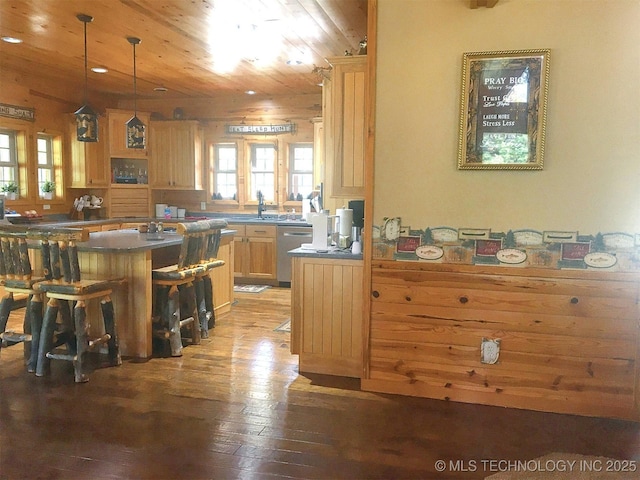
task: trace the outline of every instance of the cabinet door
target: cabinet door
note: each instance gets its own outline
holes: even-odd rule
[[[69,122],[68,137],[70,141],[71,155],[71,187],[108,187],[110,182],[107,158],[106,145],[105,139],[107,138],[107,122],[103,120],[98,124],[99,132],[99,142],[78,142],[76,134],[76,125],[74,120]]]
[[[152,187],[161,188],[169,188],[172,184],[172,178],[171,153],[172,155],[171,129],[162,124],[153,124],[150,128],[151,137],[150,148],[151,153],[150,157],[149,176],[149,182]]]
[[[247,237],[247,268],[246,277],[253,278],[276,279],[276,242],[275,238],[261,237]]]
[[[330,62],[334,67],[331,80],[328,84],[331,91],[328,97],[330,101],[326,113],[328,127],[325,132],[326,136],[326,158],[332,159],[331,172],[331,192],[333,196],[344,197],[364,197],[364,177],[366,134],[366,74],[367,64],[366,56],[333,57]]]
[[[133,115],[133,111],[115,110],[107,110],[107,114],[109,131],[109,145],[111,157],[128,158],[138,158],[147,156],[147,149],[135,149],[127,148],[126,135],[126,124]],[[147,144],[149,141],[149,114],[137,112],[137,116],[145,125],[147,129]]]
[[[152,187],[166,189],[170,188],[192,190],[199,190],[203,188],[202,161],[201,151],[202,147],[200,131],[197,122],[187,121],[169,121],[152,123],[150,181]]]
[[[187,189],[191,190],[195,188],[195,163],[196,141],[195,130],[190,124],[175,125],[171,129],[171,136],[172,178],[172,186],[176,188]]]
[[[244,270],[245,248],[246,244],[245,239],[245,225],[228,224],[227,228],[236,231],[233,241],[234,259],[234,277],[242,277]]]

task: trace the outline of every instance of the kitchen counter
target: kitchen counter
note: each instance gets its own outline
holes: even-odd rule
[[[87,242],[78,242],[79,259],[83,275],[88,277],[107,278],[126,278],[126,285],[115,289],[112,295],[122,355],[142,359],[152,356],[152,326],[153,302],[152,269],[176,263],[182,242],[182,236],[174,232],[163,232],[160,240],[148,240],[149,236],[158,234],[142,234],[134,229],[91,232]],[[214,291],[214,305],[216,315],[230,310],[233,299],[233,231],[226,228],[223,232],[218,257],[225,262],[224,266],[214,269],[211,274]],[[86,227],[88,222],[74,222],[71,225],[56,223],[55,227]],[[48,226],[42,222],[38,224],[15,226],[34,230]],[[33,255],[33,267],[36,272],[41,268],[40,255]],[[96,305],[89,305],[88,315],[99,316]]]
[[[288,251],[289,256],[294,257],[301,257],[312,258],[329,259],[352,260],[363,260],[363,254],[353,254],[350,249],[330,249],[325,252],[309,249],[299,248]]]

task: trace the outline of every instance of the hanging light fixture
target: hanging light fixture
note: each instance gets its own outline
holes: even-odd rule
[[[98,142],[98,117],[96,113],[87,103],[88,96],[87,92],[88,88],[88,69],[87,46],[87,23],[93,22],[93,17],[83,14],[78,14],[77,17],[84,25],[84,67],[85,75],[84,98],[84,105],[75,112],[76,120],[77,140],[81,142]]]
[[[141,40],[135,37],[127,37],[128,42],[133,46],[133,74],[134,96],[134,116],[126,122],[126,130],[127,134],[126,138],[127,144],[127,148],[144,149],[146,145],[145,125],[143,123],[137,116],[137,100],[136,77],[136,45],[140,44]]]

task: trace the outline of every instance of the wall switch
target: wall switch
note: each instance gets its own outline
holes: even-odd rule
[[[52,207],[48,204],[44,204],[43,206],[43,210],[48,210]]]
[[[201,202],[200,206],[201,210],[206,210],[206,202]]]

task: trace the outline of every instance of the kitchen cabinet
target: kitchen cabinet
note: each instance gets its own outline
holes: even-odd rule
[[[330,79],[326,79],[324,85],[324,105],[325,155],[327,170],[327,181],[330,185],[329,193],[335,197],[364,198],[366,125],[367,55],[355,56],[334,57],[327,59],[333,68]]]
[[[363,261],[352,259],[338,259],[316,258],[308,256],[292,256],[291,309],[292,326],[291,339],[291,353],[299,355],[299,371],[360,378],[363,371],[363,336],[362,332],[363,318]]]
[[[149,188],[145,185],[113,184],[110,189],[109,210],[111,218],[132,217],[149,217],[150,208],[149,199]]]
[[[260,279],[260,283],[277,284],[277,270],[276,225],[237,225],[228,225],[229,229],[236,230],[234,241],[234,277],[255,281]]]
[[[149,181],[152,188],[170,189],[203,190],[202,133],[197,121],[158,121],[151,123],[151,131]]]
[[[148,154],[148,144],[150,135],[149,126],[149,122],[150,114],[142,112],[137,112],[137,116],[146,125],[147,144],[145,149],[127,148],[126,124],[135,113],[131,110],[119,110],[107,109],[109,149],[109,153],[110,157],[125,158],[146,158]]]
[[[73,120],[68,123],[68,138],[70,139],[71,159],[71,178],[70,187],[89,188],[96,187],[105,188],[109,186],[110,179],[107,144],[106,140],[108,136],[107,129],[107,122],[103,118],[98,124],[99,133],[98,134],[99,142],[81,142],[77,141],[75,116]]]
[[[379,260],[372,264],[371,309],[370,325],[366,326],[368,351],[368,374],[362,381],[363,390],[550,412],[640,420],[640,398],[638,304],[640,277],[635,273],[441,264]]]

